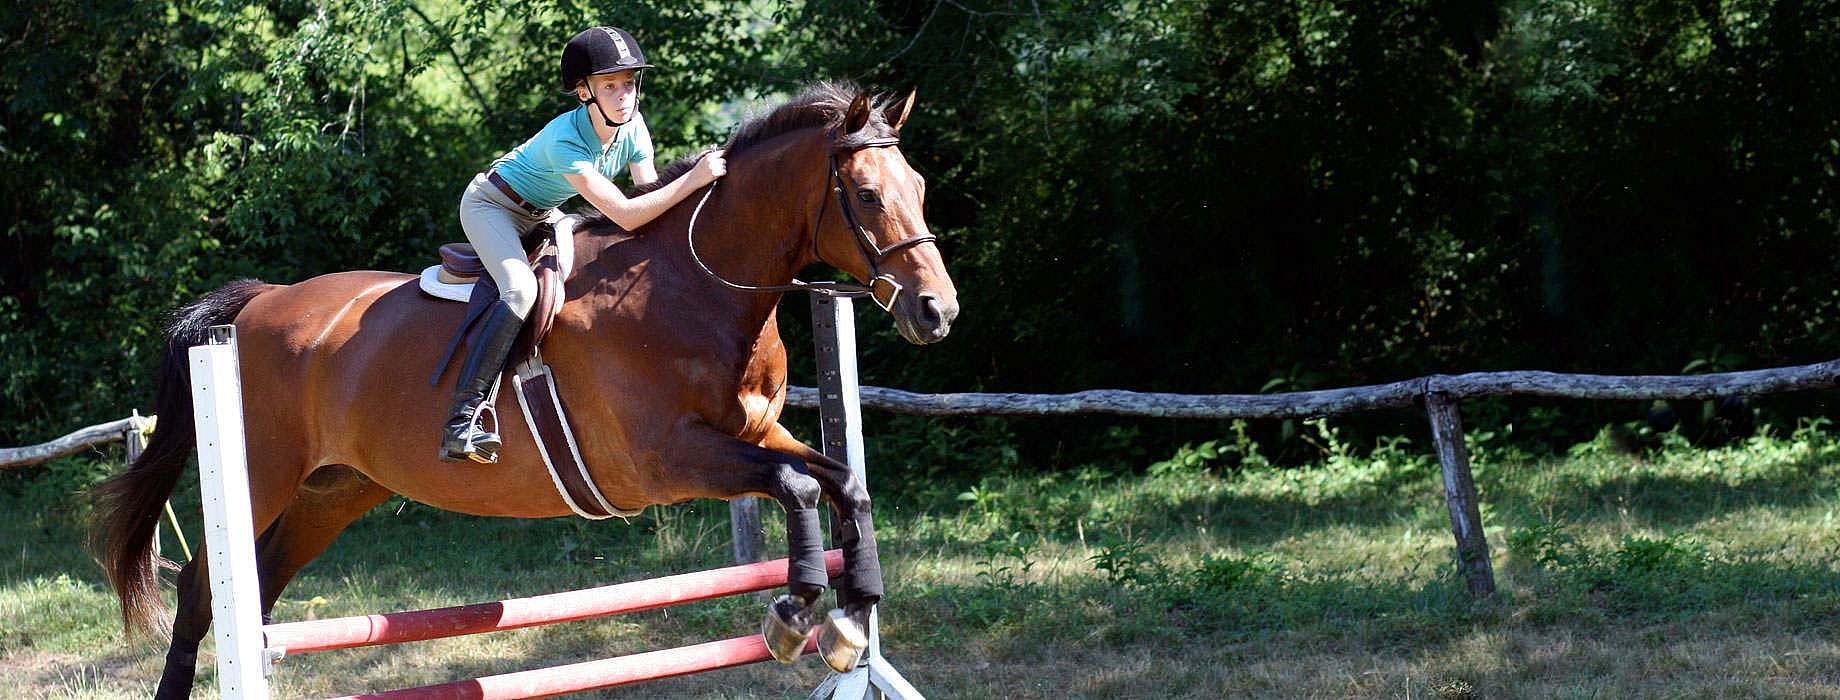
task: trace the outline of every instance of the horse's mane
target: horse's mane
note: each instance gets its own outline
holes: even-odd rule
[[[810,85],[799,95],[777,106],[765,115],[746,119],[722,147],[730,158],[745,152],[753,146],[789,132],[809,128],[835,128],[841,125],[846,112],[861,90],[850,82],[823,81]],[[634,196],[656,190],[679,178],[693,168],[703,150],[680,158],[659,170],[655,181],[633,188]],[[891,130],[882,115],[885,98],[875,100],[871,106],[869,122],[858,134],[861,139],[888,135]],[[597,211],[589,211],[589,220],[593,223],[603,222],[606,218]]]

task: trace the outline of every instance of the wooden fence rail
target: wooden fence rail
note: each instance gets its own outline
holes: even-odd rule
[[[1022,416],[1107,415],[1167,418],[1234,419],[1270,419],[1324,416],[1387,408],[1421,408],[1426,411],[1440,463],[1459,565],[1473,595],[1486,596],[1495,592],[1492,561],[1480,519],[1480,508],[1462,428],[1459,404],[1462,399],[1507,395],[1616,400],[1705,399],[1840,387],[1840,359],[1816,364],[1738,372],[1684,376],[1621,376],[1522,371],[1435,375],[1385,384],[1279,394],[1203,395],[1096,390],[1065,394],[976,393],[922,394],[868,386],[859,388],[862,406],[896,413],[931,416],[994,415]],[[817,390],[791,386],[787,406],[816,408],[819,398]]]
[[[29,466],[76,453],[95,446],[124,439],[128,445],[124,463],[131,464],[139,457],[145,446],[147,438],[157,421],[157,416],[142,416],[135,410],[130,417],[80,429],[50,442],[20,448],[0,448],[0,469]],[[192,553],[171,505],[168,501],[163,510],[186,560],[191,560]],[[158,556],[162,554],[157,528],[153,543],[153,553]]]
[[[29,466],[80,452],[93,446],[126,439],[130,433],[144,435],[154,422],[154,417],[141,417],[137,412],[129,417],[102,424],[85,427],[51,441],[35,445],[13,448],[0,448],[0,469]]]
[[[1378,409],[1416,407],[1425,395],[1442,393],[1458,400],[1487,396],[1510,395],[1616,400],[1699,399],[1840,387],[1840,359],[1816,364],[1729,373],[1682,376],[1658,375],[1617,376],[1521,371],[1436,375],[1383,384],[1280,394],[1235,394],[1207,395],[1096,390],[1065,394],[975,393],[922,394],[869,386],[860,388],[863,407],[903,414],[935,416],[980,415],[1042,416],[1103,414],[1141,417],[1217,419],[1314,417]],[[817,391],[806,387],[790,387],[787,405],[800,408],[816,407]]]

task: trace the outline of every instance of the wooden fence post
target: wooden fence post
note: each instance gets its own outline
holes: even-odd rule
[[[1447,502],[1455,538],[1460,569],[1466,577],[1471,595],[1485,597],[1494,594],[1495,586],[1491,560],[1479,512],[1479,501],[1469,462],[1458,404],[1447,393],[1433,391],[1425,393],[1425,402],[1442,470]]]
[[[760,497],[744,496],[729,501],[731,520],[731,536],[734,559],[736,565],[763,562],[764,534],[760,511]]]
[[[132,411],[128,426],[122,433],[126,449],[126,463],[123,468],[130,466],[139,459],[145,448],[145,419],[141,418],[137,409]],[[159,560],[163,555],[161,540],[156,522],[152,542],[152,551],[156,572],[159,567]],[[173,523],[176,532],[177,523]],[[170,509],[169,502],[166,507]]]

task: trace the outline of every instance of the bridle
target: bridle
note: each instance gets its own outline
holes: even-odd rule
[[[795,279],[784,285],[755,285],[732,282],[711,269],[698,255],[694,241],[695,224],[702,208],[716,188],[715,182],[709,186],[693,211],[688,230],[688,246],[693,260],[704,273],[729,288],[748,292],[776,292],[799,291],[854,295],[867,294],[885,311],[890,311],[903,287],[891,274],[881,272],[879,266],[889,256],[904,249],[938,241],[931,232],[912,236],[884,247],[878,245],[870,232],[862,224],[847,194],[846,182],[840,170],[837,156],[868,148],[890,147],[899,144],[899,137],[887,136],[840,144],[835,129],[829,133],[831,146],[825,187],[832,191],[847,226],[855,233],[854,240],[868,267],[870,280],[867,285],[850,282],[824,281],[811,282]],[[819,243],[819,235],[831,198],[825,197],[813,222],[810,238],[814,258],[833,267],[842,268],[824,258]],[[879,291],[888,290],[885,298]]]

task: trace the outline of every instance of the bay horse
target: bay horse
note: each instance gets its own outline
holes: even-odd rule
[[[814,627],[812,605],[832,582],[844,617],[821,623],[835,647],[826,662],[856,659],[869,609],[883,594],[867,491],[849,468],[794,438],[779,422],[787,391],[787,358],[774,315],[781,293],[744,292],[739,286],[786,286],[802,268],[822,261],[873,285],[903,338],[920,345],[944,339],[958,311],[956,290],[922,215],[924,184],[895,144],[916,97],[875,98],[851,85],[820,83],[761,117],[747,121],[728,142],[729,174],[692,206],[690,198],[633,232],[598,217],[576,227],[574,268],[556,324],[541,348],[575,424],[583,459],[611,504],[627,511],[703,498],[772,497],[788,511],[789,593],[770,605],[762,628],[775,657],[790,663]],[[239,345],[250,481],[264,619],[290,580],[352,522],[393,494],[467,514],[531,518],[571,516],[535,449],[506,449],[497,465],[441,462],[436,448],[448,391],[425,382],[465,306],[423,296],[413,275],[351,270],[284,286],[244,280],[221,287],[175,313],[155,395],[160,424],[140,459],[96,488],[92,541],[121,605],[125,628],[159,632],[164,613],[152,542],[160,511],[195,447],[187,354],[211,325],[234,322]],[[212,620],[207,562],[196,558],[179,569],[170,645],[156,698],[185,698],[193,685],[197,647]],[[822,499],[835,509],[846,571],[827,581],[818,511]],[[535,446],[522,420],[501,421],[506,446]],[[666,166],[657,185],[683,175],[695,157]]]

